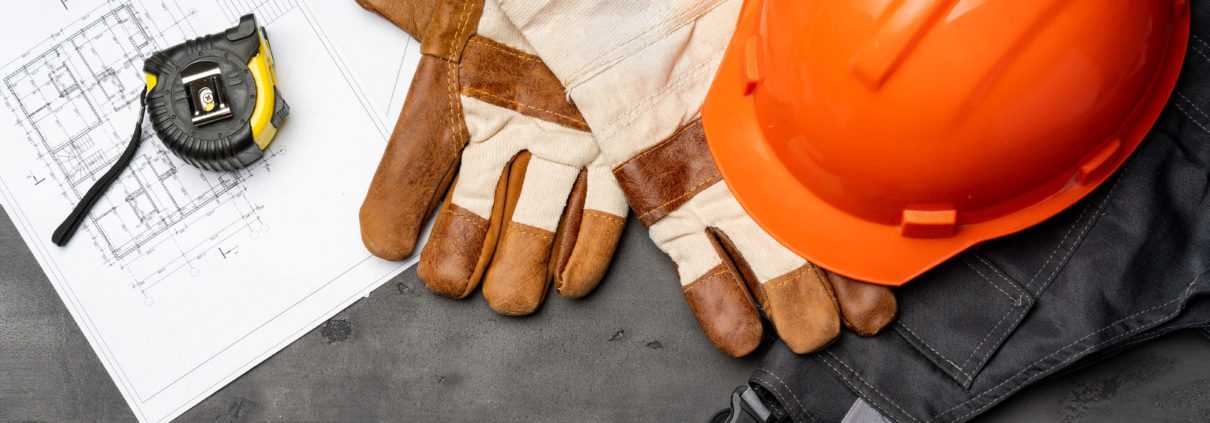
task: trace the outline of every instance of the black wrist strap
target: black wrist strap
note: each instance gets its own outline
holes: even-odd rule
[[[141,137],[143,118],[146,111],[146,100],[147,90],[145,86],[140,95],[140,109],[138,121],[132,138],[124,152],[114,164],[89,190],[65,220],[54,232],[52,236],[52,242],[61,247],[65,245],[75,233],[95,204],[128,166],[134,157],[141,142]]]

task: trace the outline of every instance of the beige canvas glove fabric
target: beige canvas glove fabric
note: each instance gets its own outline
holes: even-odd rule
[[[431,291],[454,298],[467,297],[482,281],[484,294],[493,310],[508,315],[531,314],[543,301],[552,281],[563,296],[577,299],[596,287],[608,266],[627,215],[626,201],[578,111],[563,95],[562,87],[494,3],[480,0],[358,0],[362,6],[390,20],[422,41],[422,58],[403,110],[360,214],[363,242],[373,254],[395,261],[411,254],[423,223],[444,199],[417,271]]]
[[[651,237],[675,262],[688,303],[708,337],[725,353],[741,357],[757,347],[761,339],[760,309],[772,321],[780,336],[796,353],[812,352],[827,346],[837,337],[842,324],[863,335],[873,335],[893,319],[898,307],[889,288],[853,281],[822,270],[781,246],[746,214],[715,169],[699,120],[700,108],[731,37],[742,2],[738,0],[684,0],[607,2],[587,0],[499,0],[500,7],[560,80],[592,129],[608,166],[612,167],[639,219],[649,226]]]

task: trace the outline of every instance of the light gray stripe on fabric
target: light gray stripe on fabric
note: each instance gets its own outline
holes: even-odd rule
[[[759,420],[762,422],[767,421],[771,413],[767,408],[760,400],[752,389],[750,387],[741,394],[741,398],[746,402],[750,408],[758,414]]]
[[[841,423],[893,423],[884,417],[876,410],[859,397],[855,402],[843,419]]]

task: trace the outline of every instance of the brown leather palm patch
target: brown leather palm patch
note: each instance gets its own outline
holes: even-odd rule
[[[568,101],[562,85],[558,79],[537,56],[532,55],[485,37],[475,35],[467,42],[459,72],[461,94],[501,107],[577,130],[589,131],[589,127],[574,104]]]
[[[687,202],[695,195],[721,180],[721,176],[710,153],[700,119],[689,124],[667,139],[643,152],[614,169],[614,174],[641,222],[647,227]]]

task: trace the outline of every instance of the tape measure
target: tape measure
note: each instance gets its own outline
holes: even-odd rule
[[[250,14],[242,17],[238,25],[221,33],[205,36],[155,53],[143,63],[147,81],[147,102],[153,128],[162,142],[181,159],[195,166],[209,170],[232,170],[244,167],[259,159],[289,112],[289,108],[276,87],[270,45],[264,29],[257,26],[255,17]]]
[[[68,217],[53,233],[51,241],[62,247],[74,234],[95,203],[131,162],[140,144],[144,114],[150,114],[154,131],[167,148],[183,161],[206,170],[234,170],[245,167],[260,158],[289,112],[289,107],[277,89],[269,40],[264,28],[258,26],[254,14],[249,14],[240,18],[238,25],[219,33],[206,35],[154,53],[144,63],[147,84],[140,96],[141,111],[132,140],[112,168],[93,185]]]

